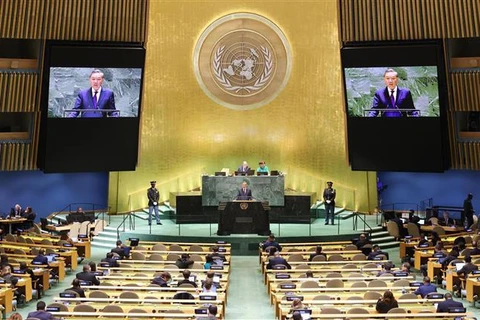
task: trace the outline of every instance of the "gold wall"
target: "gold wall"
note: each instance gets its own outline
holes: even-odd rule
[[[168,199],[170,192],[191,190],[200,187],[200,173],[211,173],[225,167],[234,170],[245,159],[256,169],[259,159],[265,159],[270,168],[287,172],[287,189],[322,192],[326,180],[333,180],[338,193],[337,204],[364,211],[372,210],[376,202],[375,173],[351,172],[347,161],[345,137],[345,119],[343,103],[339,49],[338,3],[334,0],[300,1],[152,1],[150,3],[141,134],[140,160],[136,172],[111,173],[109,199],[112,210],[119,212],[146,206],[146,192],[150,180],[155,179],[163,200]],[[290,42],[293,56],[293,66],[289,82],[275,100],[257,110],[235,111],[218,105],[205,95],[196,80],[193,68],[193,51],[198,37],[211,22],[225,15],[236,12],[250,12],[264,16],[279,26]]]

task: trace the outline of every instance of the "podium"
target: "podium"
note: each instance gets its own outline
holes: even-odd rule
[[[269,216],[269,212],[270,208],[268,202],[263,202],[251,200],[234,200],[236,201],[224,202],[220,202],[218,207],[219,215],[218,230],[217,235],[244,234],[270,235]]]

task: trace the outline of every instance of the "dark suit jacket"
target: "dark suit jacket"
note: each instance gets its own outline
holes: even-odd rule
[[[194,282],[187,279],[183,279],[185,280],[178,281],[177,286],[181,286],[180,285],[185,283],[192,284],[195,288],[199,286]]]
[[[22,216],[22,215],[24,212],[21,208],[18,212],[14,209],[16,208],[11,208],[10,215],[10,217],[20,216],[18,217]]]
[[[243,172],[247,173],[250,169],[251,168],[247,166],[245,169],[243,166],[241,166],[236,170],[239,172]]]
[[[81,273],[77,273],[76,276],[77,279],[85,281],[90,282],[95,285],[100,285],[100,282],[93,273],[87,272],[79,272]]]
[[[103,258],[101,261],[101,262],[106,263],[108,263],[110,267],[119,267],[118,261],[117,260],[119,259],[109,258]]]
[[[409,89],[397,87],[397,94],[394,107],[392,106],[389,89],[386,87],[376,91],[373,101],[372,105],[372,109],[415,109],[411,93]],[[399,117],[406,116],[407,112],[389,111],[381,111],[380,114],[383,117]],[[370,111],[368,115],[370,117],[375,117],[378,115],[378,111]],[[408,112],[408,116],[417,116],[419,115],[417,111]]]
[[[119,111],[107,112],[81,112],[81,109],[95,109],[94,106],[92,94],[92,87],[84,90],[80,91],[76,99],[73,109],[80,111],[71,112],[68,116],[70,118],[74,118],[80,116],[84,118],[100,118],[109,116],[110,117],[119,117]],[[115,106],[114,93],[110,89],[102,88],[100,94],[97,100],[97,109],[106,110],[116,110]]]
[[[425,298],[428,294],[433,292],[437,292],[437,287],[432,284],[426,285],[422,284],[414,293],[414,294],[419,295],[421,295],[422,298]]]
[[[32,263],[36,262],[37,263],[41,263],[43,265],[48,265],[48,261],[47,257],[46,257],[43,255],[37,255],[34,259],[33,257]]]
[[[287,266],[288,269],[291,269],[291,267],[285,259],[281,257],[275,257],[270,259],[268,264],[267,265],[267,269],[272,269],[274,266],[279,264]]]
[[[472,215],[473,213],[473,207],[471,199],[466,198],[464,201],[463,207],[464,213],[467,217],[467,215]]]
[[[84,299],[86,297],[85,292],[83,289],[75,287],[72,287],[65,290],[73,291],[79,294],[79,297],[83,297]]]
[[[30,318],[37,318],[41,320],[46,320],[57,319],[49,312],[47,312],[43,310],[39,310],[39,311],[30,312],[27,317]]]
[[[248,187],[244,193],[243,188],[240,188],[238,191],[237,196],[237,200],[251,200],[252,198],[252,193],[251,189],[248,189]]]
[[[274,241],[268,241],[268,240],[263,243],[262,248],[264,250],[269,247],[272,246],[277,248],[279,252],[280,251],[282,250],[282,249],[281,245],[278,242]]]
[[[449,308],[459,307],[463,307],[463,304],[460,302],[455,301],[452,299],[446,299],[446,300],[439,303],[438,303],[436,312],[448,312],[449,310]]]

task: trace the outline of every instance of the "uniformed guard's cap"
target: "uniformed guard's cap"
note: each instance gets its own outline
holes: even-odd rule
[[[156,181],[150,181],[151,184],[156,184]]]
[[[333,182],[332,181],[328,181],[327,184],[333,184]]]

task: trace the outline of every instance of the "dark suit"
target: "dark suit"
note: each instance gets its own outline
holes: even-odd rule
[[[57,319],[49,312],[44,311],[46,310],[37,310],[39,311],[34,311],[29,313],[27,317],[30,318],[36,318],[42,320],[46,320]]]
[[[237,172],[248,173],[250,169],[251,168],[247,166],[247,167],[240,166],[237,170]]]
[[[89,272],[81,272],[76,274],[76,278],[83,281],[90,282],[95,285],[100,285],[100,282],[93,273]]]
[[[414,294],[419,295],[423,298],[428,295],[428,294],[433,292],[437,292],[437,289],[435,285],[429,284],[428,285],[422,284],[414,293]]]
[[[376,91],[373,101],[372,105],[372,109],[380,109],[380,115],[383,117],[400,117],[408,115],[409,116],[418,117],[419,115],[418,111],[403,112],[395,111],[389,111],[396,109],[410,109],[415,110],[415,108],[410,90],[409,89],[397,87],[396,97],[394,106],[392,103],[390,95],[390,89],[387,87]],[[375,117],[378,115],[379,111],[370,111],[367,117]],[[385,109],[390,109],[387,111],[383,110]]]
[[[458,308],[458,307],[462,308],[463,306],[464,305],[460,302],[455,301],[452,299],[446,299],[446,300],[439,303],[438,303],[436,312],[440,313],[441,312],[448,312],[449,310],[449,308]]]
[[[271,269],[276,265],[284,265],[289,269],[291,269],[291,267],[285,259],[281,257],[275,257],[270,259],[268,264],[267,265],[267,269]]]
[[[237,197],[236,199],[239,200],[251,200],[252,198],[252,193],[251,189],[246,188],[245,190],[242,188],[238,190]]]
[[[388,261],[389,257],[389,256],[387,252],[384,252],[380,250],[377,251],[374,251],[368,254],[367,260],[375,260],[375,257],[379,255],[385,255]]]
[[[472,226],[473,222],[473,215],[474,211],[472,203],[472,199],[470,197],[466,197],[468,198],[464,200],[463,207],[464,215],[467,220],[467,227],[469,228]]]
[[[276,247],[278,251],[281,251],[282,249],[281,245],[278,242],[274,241],[268,241],[267,239],[267,241],[263,243],[262,248],[264,250],[269,247],[271,246]]]
[[[18,210],[14,209],[16,208],[11,208],[10,215],[10,217],[21,217],[24,212],[21,208]]]
[[[105,112],[82,112],[81,109],[88,109],[111,110],[116,110],[115,106],[114,93],[110,90],[102,87],[98,97],[97,98],[97,103],[95,108],[92,92],[92,88],[87,89],[80,91],[76,99],[73,109],[80,111],[71,112],[68,116],[70,118],[75,118],[79,116],[79,113],[82,118],[100,118],[109,116],[110,117],[119,117],[119,111]]]
[[[37,264],[48,265],[48,260],[46,256],[42,255],[37,255],[34,259],[33,257],[32,264]]]
[[[185,283],[193,285],[196,289],[198,285],[194,282],[187,279],[183,279],[185,280],[178,281],[177,286],[180,286],[181,284],[185,284]]]
[[[101,263],[108,263],[110,267],[119,267],[118,261],[117,260],[119,259],[109,258],[103,258],[101,261]]]
[[[76,287],[72,287],[65,290],[72,291],[73,291],[77,293],[78,293],[79,297],[85,298],[86,297],[85,292],[83,289]]]

